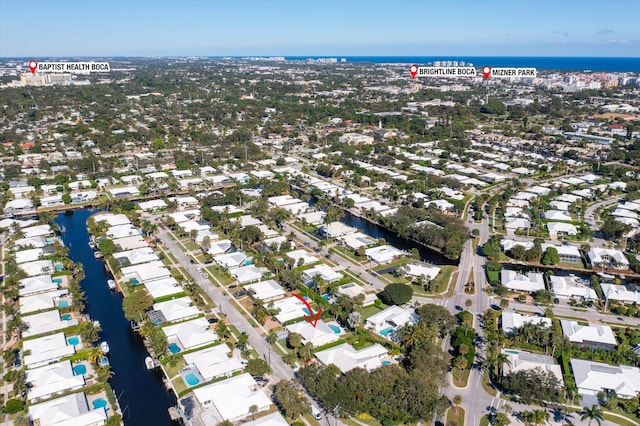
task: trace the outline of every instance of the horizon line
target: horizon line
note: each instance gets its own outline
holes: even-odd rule
[[[640,56],[590,56],[552,55],[548,56],[538,55],[493,55],[461,54],[443,55],[435,54],[431,55],[417,54],[387,55],[361,54],[348,54],[350,55],[338,54],[329,55],[299,54],[292,55],[282,54],[258,54],[236,55],[216,55],[194,54],[166,55],[79,55],[49,55],[45,56],[41,55],[23,56],[0,56],[0,59],[49,58],[103,58],[107,57],[120,58],[174,58],[178,57],[221,58],[271,58],[275,57],[294,58],[337,58],[341,57],[362,58],[393,58],[426,57],[466,57],[489,58],[568,58],[611,59],[640,59]]]

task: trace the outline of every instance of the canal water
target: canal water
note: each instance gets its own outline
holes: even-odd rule
[[[108,277],[103,260],[95,260],[93,251],[89,246],[89,235],[85,225],[87,220],[96,210],[77,210],[73,212],[59,214],[55,222],[65,231],[61,236],[70,253],[70,258],[75,262],[80,262],[84,265],[85,277],[81,284],[86,294],[86,312],[92,319],[100,322],[102,329],[100,339],[108,342],[110,347],[109,358],[114,375],[110,382],[118,398],[122,410],[125,426],[168,426],[173,424],[169,417],[168,408],[177,404],[174,394],[165,390],[160,372],[151,372],[146,369],[144,361],[148,354],[140,336],[132,330],[122,311],[122,297],[119,293],[109,291],[107,283]]]
[[[384,238],[387,243],[399,249],[409,251],[413,248],[418,249],[421,260],[437,265],[457,265],[459,260],[451,260],[446,258],[440,253],[423,245],[410,240],[398,237],[396,233],[385,228],[353,215],[349,211],[344,211],[344,216],[339,220],[347,225],[358,229],[364,233],[374,238]]]

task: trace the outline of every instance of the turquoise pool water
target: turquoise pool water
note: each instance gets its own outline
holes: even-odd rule
[[[306,308],[302,308],[303,311],[305,315],[311,315],[310,311]]]
[[[72,336],[68,338],[67,341],[70,345],[77,346],[80,342],[80,338],[77,336]]]
[[[106,400],[102,398],[95,399],[92,403],[94,409],[102,408],[106,407],[107,403],[107,401]]]
[[[63,280],[60,278],[55,278],[51,280],[53,281],[52,282],[56,284],[62,284]]]
[[[130,281],[132,284],[133,285],[138,285],[139,283],[139,281],[135,278],[131,278]]]
[[[519,354],[519,351],[515,350],[504,350],[504,352],[508,354],[512,354],[516,355]]]
[[[386,336],[392,332],[393,332],[393,328],[391,326],[380,331],[379,334],[383,336]]]
[[[383,361],[382,360],[381,365],[390,365],[391,363],[390,361],[384,360],[386,361]]]
[[[329,294],[325,294],[321,296],[323,297],[322,298],[328,301],[330,299],[330,295]]]
[[[71,314],[65,314],[61,316],[61,319],[64,321],[68,321],[72,319],[72,318]]]
[[[184,378],[186,382],[189,386],[194,386],[200,383],[200,381],[196,376],[194,373],[189,373],[185,375]]]
[[[77,375],[82,375],[86,374],[87,370],[86,366],[83,364],[79,364],[73,367],[73,369],[74,373]]]
[[[63,270],[63,266],[60,264],[56,265],[55,266],[55,270],[59,272]]]
[[[171,343],[168,348],[171,353],[173,354],[181,352],[181,350],[179,346],[175,343]]]
[[[328,324],[328,326],[335,334],[339,334],[340,332],[340,328],[337,326],[332,324]]]
[[[252,264],[252,261],[250,260],[246,260],[245,262],[245,266],[248,266]]]
[[[64,308],[69,307],[69,302],[65,300],[61,300],[63,301],[60,301],[58,306],[61,308]]]

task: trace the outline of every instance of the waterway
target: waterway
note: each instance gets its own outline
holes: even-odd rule
[[[148,354],[140,336],[132,330],[122,311],[122,296],[118,293],[109,291],[107,283],[109,276],[105,269],[103,260],[96,260],[89,245],[89,236],[86,226],[87,220],[96,210],[76,210],[72,212],[59,214],[55,222],[65,231],[61,236],[70,253],[70,258],[75,262],[80,262],[84,265],[85,277],[81,284],[86,294],[86,312],[92,319],[100,322],[102,329],[99,339],[108,341],[110,347],[109,358],[114,375],[110,382],[118,398],[122,410],[125,426],[168,426],[173,424],[169,417],[168,408],[177,404],[174,394],[165,390],[160,372],[151,372],[146,369],[144,361]]]
[[[419,243],[407,239],[401,238],[394,232],[386,228],[373,223],[365,219],[355,216],[348,211],[344,211],[344,216],[339,220],[347,225],[358,229],[364,233],[376,239],[383,238],[391,245],[402,250],[409,251],[414,248],[418,249],[421,260],[438,265],[457,265],[458,261],[445,258],[442,254]]]

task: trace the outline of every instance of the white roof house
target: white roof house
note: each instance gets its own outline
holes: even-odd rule
[[[22,337],[31,337],[72,326],[78,325],[78,319],[61,320],[60,313],[58,310],[51,310],[36,314],[23,316],[22,319],[26,327],[26,329],[22,331]]]
[[[320,264],[308,269],[303,271],[303,282],[308,285],[312,282],[315,276],[318,275],[327,283],[331,283],[339,280],[344,276],[340,273],[335,271],[325,264]]]
[[[223,254],[227,252],[231,249],[232,245],[231,241],[227,239],[223,240],[216,241],[211,243],[209,248],[207,251],[209,255],[216,256]]]
[[[414,263],[406,264],[404,268],[406,274],[412,276],[417,277],[424,276],[425,278],[430,280],[435,278],[440,272],[441,268],[434,266],[428,266],[420,264]]]
[[[116,239],[140,235],[140,231],[131,224],[122,224],[124,225],[111,226],[105,233],[106,237],[112,239]]]
[[[203,316],[195,319],[163,327],[162,329],[170,342],[173,337],[185,350],[191,349],[208,344],[213,343],[217,340],[216,334],[211,331],[209,323]]]
[[[572,221],[571,215],[570,215],[568,211],[558,210],[548,210],[544,212],[544,217],[547,219],[557,221]]]
[[[113,227],[114,226],[124,225],[127,224],[131,224],[129,218],[124,214],[115,214],[106,212],[97,214],[93,217],[96,223],[104,221],[109,225]]]
[[[63,332],[23,341],[23,351],[31,351],[30,355],[24,355],[24,364],[29,367],[36,367],[48,364],[53,361],[56,361],[65,356],[72,355],[75,351],[75,347],[68,344]]]
[[[345,373],[357,367],[365,369],[369,371],[373,370],[381,366],[381,361],[387,354],[387,349],[378,343],[356,351],[348,342],[343,344],[321,351],[315,353],[315,357],[323,364],[327,366],[332,363],[339,368],[344,373]]]
[[[513,290],[529,292],[533,292],[545,289],[544,278],[543,274],[539,273],[530,272],[527,274],[522,274],[514,270],[502,269],[501,272],[501,277],[502,285]]]
[[[120,247],[121,250],[132,250],[138,248],[146,247],[149,245],[139,233],[135,235],[129,236],[116,239],[113,240],[116,247]]]
[[[551,238],[556,238],[560,234],[566,235],[570,235],[574,236],[578,234],[578,230],[576,226],[570,223],[558,222],[547,222],[546,225]]]
[[[182,287],[178,283],[176,279],[172,277],[167,278],[159,279],[151,281],[147,281],[143,283],[145,287],[154,299],[157,299],[166,296],[176,294],[183,292]]]
[[[345,295],[354,298],[361,294],[364,296],[363,306],[368,306],[374,304],[378,297],[373,293],[366,293],[362,287],[354,283],[349,283],[338,287],[336,290],[337,294]]]
[[[227,345],[222,344],[185,354],[184,357],[186,364],[195,366],[206,381],[219,377],[229,377],[234,373],[244,368],[243,361],[236,356],[229,356],[230,351]]]
[[[550,280],[553,294],[557,297],[568,298],[572,297],[575,298],[579,298],[587,300],[597,300],[597,293],[591,288],[587,282],[574,276],[555,276],[551,275]]]
[[[506,224],[504,225],[506,230],[509,232],[515,232],[516,230],[523,229],[528,229],[530,228],[530,224],[529,220],[522,218],[515,218],[508,220]]]
[[[322,211],[314,211],[316,212],[300,213],[296,215],[299,219],[311,225],[318,225],[323,224],[326,213]]]
[[[37,275],[35,276],[31,276],[28,278],[22,279],[19,283],[19,295],[22,296],[30,295],[47,292],[58,289],[58,284],[53,282],[51,275]]]
[[[275,315],[276,319],[282,324],[288,321],[310,314],[304,310],[306,305],[296,297],[292,296],[284,299],[273,302],[273,308],[279,310],[279,313]]]
[[[33,402],[42,399],[49,398],[55,394],[79,389],[85,385],[84,375],[74,375],[71,362],[67,360],[32,369],[27,370],[25,376],[25,382],[32,384],[27,389],[27,399]]]
[[[593,247],[588,253],[588,256],[593,266],[598,266],[611,267],[615,269],[628,269],[629,263],[626,257],[621,251],[614,249]]]
[[[41,426],[97,426],[104,425],[107,419],[105,408],[99,408],[90,410],[86,396],[83,392],[80,392],[29,406],[29,415],[33,422],[37,422]]]
[[[636,367],[624,366],[613,366],[608,364],[576,359],[571,359],[570,362],[575,379],[576,385],[580,394],[586,396],[596,396],[599,391],[615,391],[616,395],[621,398],[633,398],[637,396],[640,391],[640,369]]]
[[[136,249],[118,252],[113,254],[113,257],[117,260],[122,264],[128,263],[128,265],[136,265],[159,260],[158,256],[156,254],[151,247],[143,247]]]
[[[294,260],[296,266],[300,264],[305,265],[315,263],[320,260],[316,257],[311,255],[305,250],[300,249],[298,250],[291,251],[285,254],[288,257]]]
[[[235,220],[241,228],[244,228],[248,226],[257,226],[263,224],[260,220],[249,215],[244,215],[236,218]]]
[[[239,251],[220,255],[214,257],[214,261],[219,265],[225,269],[236,268],[240,267],[245,265],[247,258],[246,253]],[[212,244],[212,248],[213,246],[216,244]]]
[[[368,235],[360,232],[344,235],[338,238],[344,245],[350,249],[355,250],[362,247],[368,247],[374,244],[375,240]]]
[[[200,315],[199,309],[194,305],[192,301],[188,296],[185,296],[180,298],[157,303],[153,305],[153,310],[161,312],[167,322],[173,322],[182,320]]]
[[[389,335],[396,331],[401,327],[408,324],[412,324],[416,322],[417,316],[414,309],[407,307],[402,307],[394,305],[387,308],[382,311],[375,314],[366,319],[366,327],[378,334],[384,337],[391,337]]]
[[[285,296],[285,292],[280,284],[279,284],[274,280],[268,280],[246,285],[244,288],[253,292],[253,297],[259,300],[264,301],[269,301],[279,299]]]
[[[312,343],[314,347],[319,347],[340,339],[344,332],[341,328],[334,324],[327,324],[322,320],[318,320],[315,327],[305,320],[287,326],[284,328],[291,333],[297,333],[301,335],[303,339],[303,344]]]
[[[552,356],[543,355],[530,353],[525,351],[510,349],[502,349],[502,353],[507,355],[508,362],[504,362],[503,375],[524,370],[532,370],[538,368],[549,373],[553,373],[558,380],[561,388],[563,385],[563,377],[560,365],[557,364]]]
[[[384,245],[380,246],[371,248],[365,250],[365,255],[373,261],[379,264],[383,263],[387,263],[392,261],[397,258],[407,254],[407,253],[390,245]]]
[[[49,309],[56,307],[56,302],[59,298],[68,294],[68,290],[64,289],[62,290],[58,290],[34,294],[29,296],[19,297],[20,314],[24,315],[33,312]]]
[[[228,272],[237,279],[238,283],[243,284],[257,281],[261,279],[264,273],[264,271],[252,264],[250,265],[237,267],[235,268],[230,268]]]
[[[276,411],[276,412],[270,414],[259,418],[254,421],[249,422],[242,424],[245,426],[288,426],[288,423],[280,413]]]
[[[502,239],[500,242],[503,251],[510,251],[513,247],[517,246],[521,246],[522,247],[526,250],[528,250],[534,247],[534,243],[531,241],[518,241],[510,239]]]
[[[249,373],[246,373],[218,382],[213,383],[194,390],[194,394],[196,398],[206,411],[214,416],[212,424],[216,424],[224,420],[234,421],[238,421],[245,418],[250,415],[249,408],[254,405],[258,407],[258,412],[266,410],[270,408],[272,404],[270,399],[256,383]]]
[[[640,294],[637,289],[633,290],[628,290],[625,286],[612,284],[601,284],[601,288],[605,299],[616,300],[625,303],[640,303]]]
[[[161,199],[155,199],[157,200],[152,200],[140,202],[139,201],[138,205],[142,210],[147,211],[152,211],[161,210],[167,208],[167,205],[165,201]]]
[[[29,277],[32,277],[40,275],[53,273],[54,269],[53,261],[49,260],[38,260],[36,261],[23,263],[18,266],[22,269]]]
[[[349,226],[341,222],[331,222],[331,223],[320,226],[320,231],[329,238],[334,238],[350,234],[357,232],[357,229]]]
[[[617,346],[617,341],[610,326],[598,324],[590,324],[586,326],[580,325],[577,321],[567,320],[560,320],[561,325],[564,335],[573,343],[597,348],[612,349]]]
[[[35,248],[29,249],[19,251],[14,254],[16,263],[19,264],[35,261],[40,259],[40,257],[44,255],[44,250],[41,248]]]
[[[526,324],[535,324],[547,328],[551,327],[552,323],[551,319],[546,317],[523,314],[512,312],[503,311],[501,317],[503,333],[510,334],[514,333],[516,329],[520,328]]]
[[[36,237],[23,238],[13,241],[13,247],[18,248],[28,247],[30,246],[36,248],[41,248],[48,244],[44,236],[34,236]]]
[[[45,236],[53,234],[53,230],[49,224],[44,224],[42,225],[38,225],[26,227],[22,229],[23,235],[24,233],[24,238],[29,238],[39,236]]]
[[[121,268],[121,273],[122,275],[121,282],[125,282],[133,279],[140,283],[153,280],[164,279],[171,277],[170,271],[166,268],[162,262],[163,261],[157,261],[149,262],[142,264],[129,266]]]

